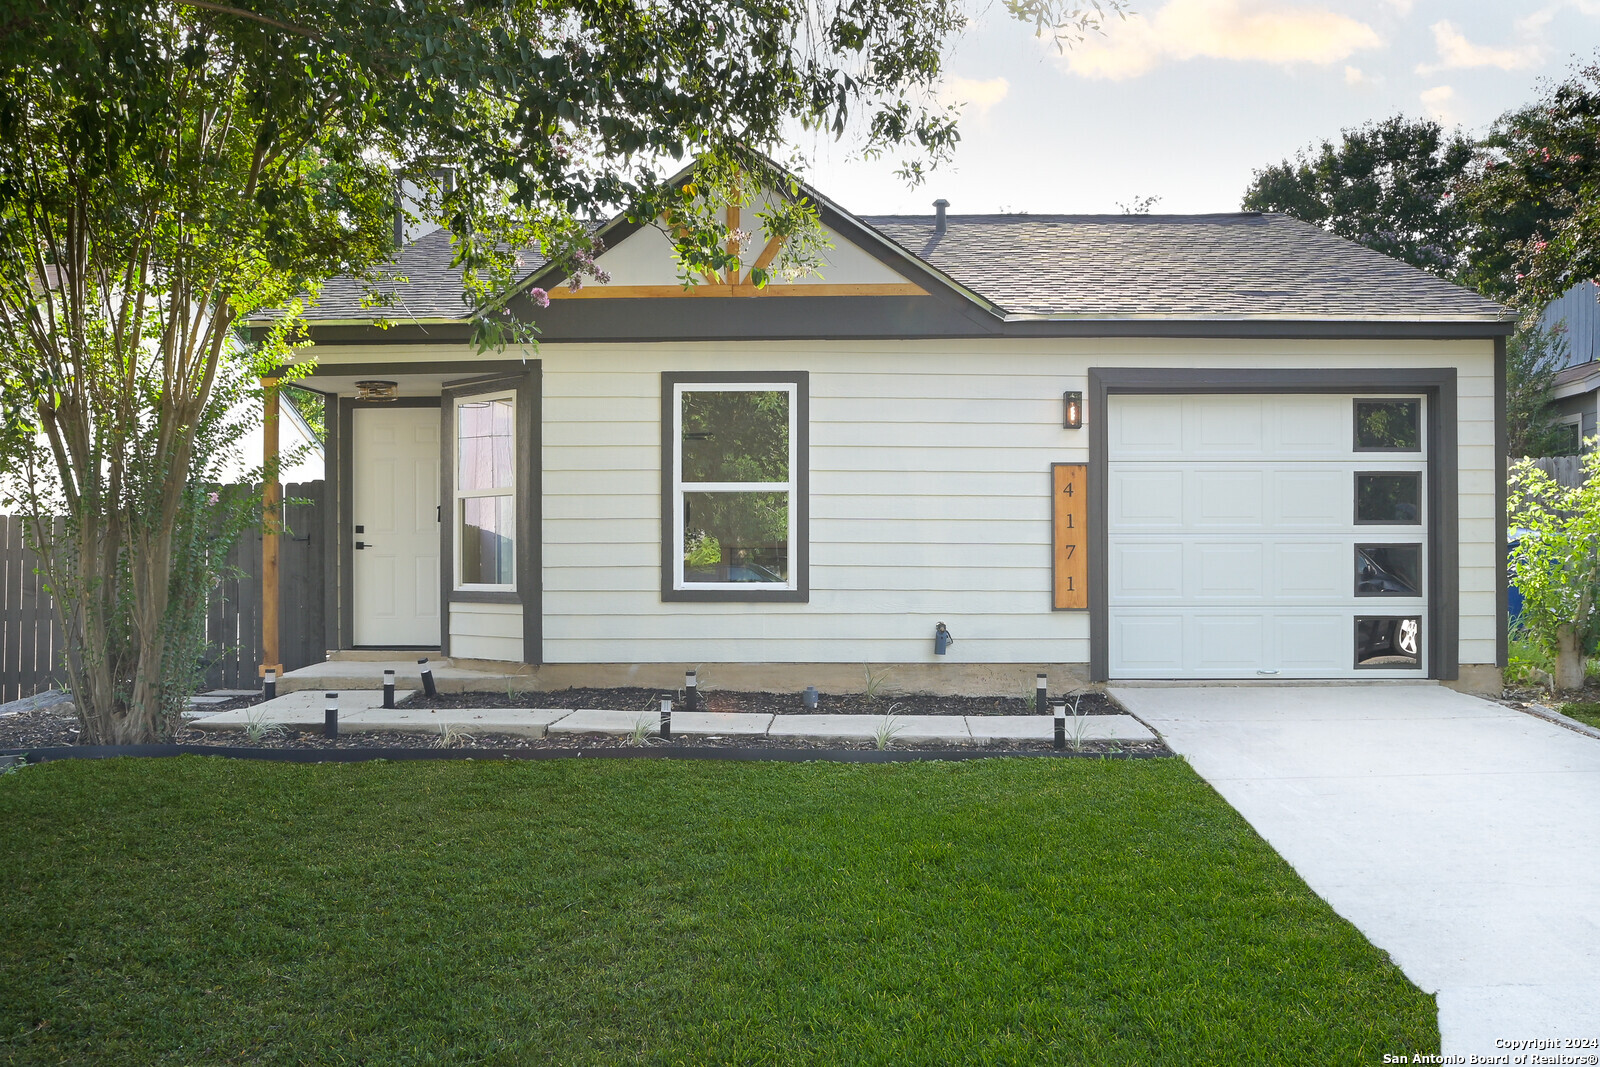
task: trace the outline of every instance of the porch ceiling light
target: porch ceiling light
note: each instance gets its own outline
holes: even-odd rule
[[[358,391],[358,399],[363,401],[376,402],[384,402],[393,401],[398,398],[398,382],[383,380],[359,380],[354,383]]]

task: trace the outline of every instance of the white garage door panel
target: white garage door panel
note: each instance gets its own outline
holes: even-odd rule
[[[1307,603],[1334,600],[1342,602],[1350,598],[1352,586],[1353,549],[1348,541],[1331,541],[1278,543],[1272,546],[1275,569],[1273,588],[1278,599]]]
[[[1191,599],[1206,601],[1241,598],[1257,602],[1263,597],[1266,585],[1265,566],[1265,546],[1260,543],[1195,543],[1188,548],[1193,563],[1188,569],[1196,577],[1189,593]]]
[[[1184,617],[1177,614],[1151,614],[1128,612],[1113,617],[1109,629],[1109,651],[1112,663],[1121,663],[1127,671],[1144,671],[1144,677],[1172,677],[1183,671]]]
[[[1426,599],[1355,596],[1355,544],[1379,542],[1426,542],[1426,527],[1356,525],[1354,511],[1356,471],[1424,471],[1424,454],[1354,451],[1354,395],[1112,396],[1108,405],[1107,530],[1108,663],[1112,678],[1419,677],[1418,669],[1357,670],[1354,665],[1356,616],[1426,615]]]
[[[1140,600],[1145,601],[1178,602],[1183,598],[1184,547],[1180,542],[1148,543],[1123,543],[1112,548],[1109,572],[1109,581],[1113,597],[1122,601]]]

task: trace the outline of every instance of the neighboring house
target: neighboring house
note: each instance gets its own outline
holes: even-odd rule
[[[437,648],[450,657],[535,664],[540,684],[677,684],[687,666],[723,686],[862,685],[862,666],[897,666],[900,685],[951,691],[1017,693],[1040,667],[1082,679],[1430,678],[1497,693],[1504,656],[1502,357],[1513,316],[1471,292],[1285,216],[948,216],[858,218],[810,191],[833,243],[822,275],[756,290],[743,280],[683,288],[663,232],[617,220],[601,228],[610,282],[569,293],[554,268],[536,267],[523,283],[551,291],[547,310],[520,295],[509,306],[541,329],[538,351],[487,359],[474,352],[443,230],[404,247],[396,325],[380,331],[353,283],[330,283],[310,315],[317,368],[301,383],[328,396],[327,602],[284,609],[325,612],[341,648]],[[945,655],[935,652],[938,623],[955,639]]]
[[[1584,281],[1574,286],[1547,307],[1541,317],[1541,324],[1547,328],[1563,323],[1569,347],[1569,359],[1566,367],[1557,374],[1552,390],[1555,409],[1567,436],[1563,449],[1569,453],[1579,451],[1580,442],[1595,437],[1597,432],[1597,404],[1600,400],[1600,333],[1600,288],[1591,281]]]
[[[285,484],[312,482],[324,478],[324,457],[322,444],[311,427],[292,403],[285,401],[280,405],[279,436],[279,454],[281,458],[279,481]],[[234,483],[257,479],[264,460],[264,440],[261,404],[247,402],[236,406],[230,413],[230,420],[247,422],[236,452],[224,466],[219,480],[225,483]]]

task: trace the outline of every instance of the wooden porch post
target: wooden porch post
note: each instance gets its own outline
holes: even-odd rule
[[[262,651],[261,676],[269,667],[281,675],[283,671],[280,652],[279,607],[279,535],[281,528],[281,486],[276,468],[279,455],[279,428],[280,398],[277,378],[263,378],[262,384],[264,391],[263,457],[268,474],[263,489],[262,588],[261,643]]]

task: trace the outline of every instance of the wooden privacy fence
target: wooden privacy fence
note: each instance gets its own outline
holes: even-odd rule
[[[38,560],[26,546],[23,517],[0,516],[0,704],[65,682],[63,638],[50,595],[37,571]],[[284,485],[287,530],[280,539],[280,650],[285,670],[324,660],[327,647],[322,608],[324,550],[320,520],[325,481]],[[226,557],[225,570],[237,573],[221,582],[211,595],[206,619],[206,688],[250,689],[259,686],[261,595],[260,583],[262,534],[254,528],[240,537]]]
[[[1535,457],[1531,462],[1560,485],[1574,488],[1583,484],[1586,479],[1582,464],[1582,456]],[[1520,461],[1514,458],[1508,462],[1515,463]]]

